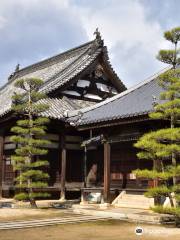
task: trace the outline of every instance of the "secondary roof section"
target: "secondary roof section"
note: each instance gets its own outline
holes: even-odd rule
[[[123,92],[113,97],[95,105],[83,109],[79,111],[69,112],[69,117],[68,122],[75,122],[76,127],[81,127],[89,125],[117,120],[133,117],[137,116],[146,115],[152,111],[153,111],[154,103],[156,102],[160,102],[160,94],[163,90],[158,84],[157,78],[159,74],[163,72],[168,70],[170,68],[167,68],[160,72],[150,78]]]

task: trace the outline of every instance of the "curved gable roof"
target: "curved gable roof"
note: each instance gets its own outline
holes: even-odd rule
[[[14,86],[14,81],[21,78],[28,78],[33,77],[43,79],[44,83],[40,91],[46,92],[47,94],[61,87],[72,80],[75,77],[87,68],[96,60],[98,56],[104,52],[103,41],[99,42],[98,43],[96,38],[95,40],[86,43],[82,45],[52,57],[29,66],[19,70],[15,72],[10,76],[9,80],[0,90],[0,116],[4,115],[11,110],[11,98],[13,94],[17,90]],[[119,87],[122,91],[126,89],[124,85],[115,73],[108,62],[108,58],[106,55],[106,64],[109,64],[109,70],[113,73],[113,77]]]

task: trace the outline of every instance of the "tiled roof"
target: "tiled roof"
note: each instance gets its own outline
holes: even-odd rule
[[[160,73],[158,73],[152,77],[129,89],[113,97],[102,102],[86,108],[79,111],[70,112],[69,114],[70,118],[67,120],[70,122],[75,121],[76,126],[80,126],[92,124],[109,121],[122,119],[123,118],[127,118],[147,114],[153,110],[153,99],[155,98],[157,102],[160,102],[159,98],[160,94],[163,90],[158,84],[157,77]],[[170,68],[165,68],[161,73],[165,71]],[[81,113],[81,118],[77,115]],[[79,121],[76,120],[79,119]]]
[[[57,119],[62,120],[64,119],[64,112],[67,111],[71,111],[77,109],[71,104],[63,98],[64,99],[52,98],[47,98],[45,99],[40,101],[40,103],[44,103],[49,105],[49,109],[46,111],[40,114],[41,116],[46,117],[53,119]]]
[[[65,115],[64,115],[67,110],[69,112],[74,111],[80,109],[84,106],[90,106],[91,103],[92,106],[92,101],[90,104],[89,102],[81,100],[69,99],[66,97],[61,98],[63,99],[57,98],[47,98],[40,101],[40,103],[44,103],[49,105],[49,109],[41,114],[42,116],[52,118],[50,119],[54,119],[65,120]]]
[[[67,83],[91,65],[104,50],[106,47],[103,46],[103,40],[100,43],[95,40],[87,43],[58,55],[24,68],[15,72],[9,79],[8,83],[3,86],[0,90],[0,116],[5,115],[11,108],[11,98],[13,94],[17,90],[14,86],[14,82],[16,79],[33,77],[42,79],[45,82],[40,90],[44,92],[49,93],[62,86]],[[116,74],[114,72],[114,76],[118,84],[119,88],[125,89],[125,87]],[[108,58],[107,63],[108,65]]]
[[[94,102],[85,100],[73,99],[69,100],[72,101],[70,102],[76,105],[78,109],[80,109],[84,108],[89,107],[95,104]]]
[[[97,57],[101,52],[102,50],[101,48],[96,50],[91,56],[88,52],[89,48],[79,56],[77,57],[63,69],[55,74],[52,78],[50,78],[46,81],[42,87],[41,91],[48,93],[60,87],[61,87],[75,77],[89,66]]]
[[[73,102],[71,104],[71,100],[67,99],[64,96],[62,99],[58,98],[47,98],[39,101],[40,103],[44,103],[49,105],[49,109],[46,111],[40,114],[41,116],[48,117],[52,119],[56,119],[63,120],[64,118],[64,112],[67,111],[73,111],[79,109],[80,107]],[[4,114],[11,111],[11,106],[7,107],[8,108],[3,108],[4,110]]]
[[[24,78],[34,77],[39,78],[46,82],[56,76],[56,74],[60,73],[62,71],[67,68],[81,56],[86,53],[88,49],[92,46],[94,41],[92,41],[87,43],[67,51],[57,55],[44,60],[31,65],[19,70],[13,74],[12,75],[10,79],[9,79],[12,83],[15,79]]]

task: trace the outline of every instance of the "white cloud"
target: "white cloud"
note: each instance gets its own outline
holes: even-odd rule
[[[62,51],[87,41],[87,37],[84,30],[82,28],[77,13],[70,10],[67,0],[50,0],[0,0],[0,26],[2,26],[0,29],[0,75],[1,85],[7,79],[8,75],[12,73],[17,63],[20,63],[21,67],[31,64],[40,60],[45,57],[49,57]]]
[[[5,27],[7,21],[6,20],[4,17],[0,16],[0,29],[1,29]]]
[[[28,64],[53,54],[57,54],[59,49],[65,50],[74,46],[80,44],[84,41],[93,39],[93,33],[98,26],[108,48],[112,64],[115,69],[127,86],[131,85],[142,80],[162,68],[164,65],[155,60],[158,50],[167,46],[163,38],[163,31],[167,29],[162,28],[162,22],[157,18],[153,18],[153,9],[149,8],[148,1],[132,0],[98,0],[94,1],[74,0],[0,0],[0,53],[0,62],[1,72],[6,71],[5,77],[10,62],[14,63],[17,62]],[[152,12],[151,17],[148,17],[150,12]],[[161,8],[164,9],[162,4]]]
[[[82,21],[82,23],[89,37],[92,38],[92,34],[97,26],[98,26],[107,45],[110,51],[110,55],[117,71],[124,81],[129,86],[141,80],[161,68],[162,65],[155,61],[155,57],[159,49],[166,45],[162,37],[163,31],[159,22],[153,20],[149,22],[146,18],[146,8],[139,1],[133,0],[124,1],[122,0],[116,0],[112,1],[106,1],[107,5],[108,6],[96,9],[96,6],[84,6],[76,5],[75,7]]]

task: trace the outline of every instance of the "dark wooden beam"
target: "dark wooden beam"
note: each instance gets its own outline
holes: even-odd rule
[[[87,185],[87,147],[85,144],[84,151],[84,187],[88,186]]]
[[[3,176],[3,150],[4,140],[3,136],[0,136],[0,198],[2,198],[2,190]]]
[[[109,120],[102,122],[97,122],[87,125],[83,125],[79,127],[76,128],[80,131],[88,130],[92,129],[105,128],[113,126],[123,125],[135,123],[148,122],[153,120],[151,119],[147,116],[147,114],[145,115],[136,117],[121,119],[113,120]],[[158,120],[154,120],[154,122],[160,121]]]
[[[107,203],[109,202],[110,188],[110,144],[107,142],[105,142],[104,145],[104,202]]]
[[[62,134],[61,139],[61,145],[60,143],[61,149],[61,191],[60,198],[61,200],[65,200],[65,189],[66,173],[66,149],[65,140],[65,136],[66,135]]]

